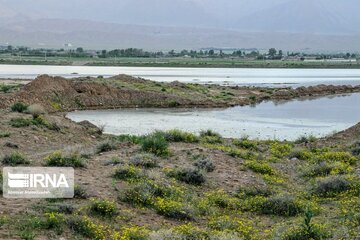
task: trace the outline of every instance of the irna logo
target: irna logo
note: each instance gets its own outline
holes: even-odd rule
[[[74,194],[74,168],[50,168],[34,167],[36,168],[28,167],[7,167],[3,169],[3,196],[6,198],[72,198]]]

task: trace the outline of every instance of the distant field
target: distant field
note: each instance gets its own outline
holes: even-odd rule
[[[313,62],[293,61],[271,60],[248,60],[240,59],[218,58],[185,58],[181,57],[169,58],[90,58],[58,57],[32,57],[24,57],[4,55],[0,55],[0,64],[13,64],[36,65],[77,65],[100,66],[126,66],[149,67],[208,67],[217,68],[215,67],[230,68],[360,68],[360,61],[354,62]]]

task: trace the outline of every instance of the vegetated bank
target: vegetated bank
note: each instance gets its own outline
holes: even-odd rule
[[[133,98],[140,97],[154,105],[158,96],[165,103],[176,98],[195,103],[204,97],[227,106],[228,93],[224,96],[222,92],[231,92],[232,102],[243,98],[249,104],[256,100],[250,96],[270,95],[270,99],[287,99],[288,94],[275,97],[276,90],[266,93],[257,88],[230,88],[215,86],[184,85],[179,83],[165,84],[127,78],[123,76],[108,80],[100,79],[68,80],[43,76],[28,85],[0,95],[3,106],[0,110],[0,166],[66,166],[75,168],[75,198],[51,200],[43,199],[0,199],[0,239],[119,239],[123,240],[142,239],[156,240],[161,239],[189,240],[200,239],[356,239],[360,232],[360,124],[328,138],[303,137],[293,142],[286,141],[238,139],[225,139],[211,130],[204,131],[197,135],[176,130],[155,133],[145,136],[120,136],[104,135],[100,129],[88,122],[75,123],[65,118],[62,113],[48,113],[75,108],[99,107],[101,102],[108,105],[107,90],[112,98],[125,96],[115,104],[103,106],[133,106]],[[96,98],[89,103],[77,107],[76,96],[83,96],[82,100]],[[324,94],[329,91],[318,90],[318,94]],[[278,91],[300,91],[287,89]],[[343,88],[344,93],[351,90]]]

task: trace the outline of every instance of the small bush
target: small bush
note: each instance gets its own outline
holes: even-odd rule
[[[194,134],[174,129],[176,130],[173,130],[167,131],[163,133],[167,141],[172,142],[179,142],[194,143],[199,142],[199,138]]]
[[[182,203],[172,200],[158,197],[155,201],[154,206],[154,207],[158,213],[164,216],[177,219],[183,220],[187,220],[192,219],[192,215],[189,209],[185,207]]]
[[[193,165],[199,169],[201,170],[205,170],[207,172],[213,172],[215,170],[215,166],[212,160],[204,158],[205,159],[200,159],[195,162],[194,163]]]
[[[310,211],[306,211],[304,217],[304,221],[301,227],[293,227],[288,230],[282,237],[281,239],[284,240],[301,240],[305,239],[320,240],[326,239],[332,236],[331,235],[325,228],[324,225],[311,223],[313,215],[314,214]]]
[[[267,214],[283,216],[295,216],[303,212],[303,208],[302,207],[293,197],[289,196],[274,196],[276,197],[271,197],[267,199],[263,202],[259,208],[260,212],[263,214]]]
[[[86,190],[83,186],[79,185],[75,185],[74,188],[74,198],[77,199],[87,199],[89,197]]]
[[[276,173],[275,171],[269,164],[265,163],[258,162],[254,160],[249,160],[245,162],[245,166],[249,168],[255,172],[258,173],[263,174],[274,175]]]
[[[146,137],[145,138],[142,142],[142,150],[147,152],[152,153],[158,156],[165,156],[169,154],[168,145],[169,147],[169,145],[162,133],[158,132],[155,133],[150,135]]]
[[[109,233],[108,231],[109,229],[103,225],[92,222],[88,217],[83,217],[75,216],[67,220],[67,224],[70,229],[75,233],[87,238],[92,239],[106,239]]]
[[[330,174],[333,168],[331,165],[326,162],[321,162],[319,163],[314,165],[305,170],[304,175],[305,176],[309,177],[326,176]]]
[[[179,199],[183,192],[179,188],[168,185],[164,183],[157,183],[153,181],[149,180],[143,180],[138,182],[133,185],[123,190],[120,195],[120,199],[124,201],[132,204],[138,206],[144,206],[148,207],[153,205],[156,197],[175,199]]]
[[[137,226],[133,226],[131,227],[125,227],[121,228],[121,237],[120,239],[129,240],[148,240],[149,238],[150,231],[144,227]],[[113,238],[115,239],[119,239],[120,238]]]
[[[26,111],[28,109],[28,105],[25,104],[21,102],[19,102],[15,103],[15,104],[11,106],[11,111],[16,112],[22,113]]]
[[[282,158],[289,155],[291,151],[292,147],[290,144],[283,144],[276,142],[275,142],[270,145],[270,151],[273,156],[278,158]]]
[[[153,168],[158,166],[158,158],[155,156],[156,155],[143,153],[144,154],[137,154],[130,159],[130,164],[133,164],[131,165],[147,168]]]
[[[9,155],[5,155],[2,160],[2,164],[7,165],[13,166],[22,165],[26,165],[30,163],[23,155],[17,152],[14,152]]]
[[[344,177],[336,176],[332,176],[334,177],[330,177],[323,180],[318,181],[314,190],[314,193],[321,196],[326,197],[331,197],[335,196],[340,193],[344,192],[351,189],[352,185],[350,181],[346,180]]]
[[[204,143],[211,144],[219,144],[223,143],[223,142],[222,138],[221,138],[214,136],[204,136],[206,137],[202,137],[201,141]]]
[[[133,181],[141,179],[144,176],[142,171],[141,170],[141,169],[134,167],[136,166],[132,166],[124,165],[126,166],[121,166],[115,169],[115,171],[113,175],[113,177],[119,180],[128,180]]]
[[[188,184],[197,185],[202,185],[206,180],[205,175],[198,169],[184,168],[186,169],[174,170],[170,171],[168,174],[169,177],[172,177],[180,181],[184,182]]]
[[[130,203],[137,206],[152,206],[154,197],[162,197],[163,193],[162,189],[160,189],[158,185],[151,181],[142,181],[138,183],[137,183],[133,186],[129,187],[125,189],[121,192],[120,197],[123,201]]]
[[[118,135],[120,136],[116,136],[115,139],[116,140],[120,142],[129,142],[135,144],[140,144],[144,138],[144,137],[137,136],[133,135]]]
[[[257,148],[257,143],[254,141],[252,141],[248,139],[244,138],[244,139],[237,140],[239,139],[237,139],[233,140],[233,144],[238,147],[246,149],[251,149],[256,150]]]
[[[117,149],[117,147],[115,143],[111,141],[107,141],[100,143],[97,147],[97,148],[96,152],[98,153],[109,152]]]
[[[10,137],[10,133],[6,132],[0,132],[0,138],[5,138]]]
[[[293,142],[296,144],[307,143],[315,142],[318,139],[314,136],[310,135],[311,136],[301,136]]]
[[[41,115],[46,113],[45,109],[40,105],[38,104],[34,104],[32,105],[31,105],[27,108],[27,112],[32,115],[34,119],[40,116]]]
[[[192,225],[193,224],[189,223],[188,224],[175,227],[172,229],[173,235],[178,236],[178,237],[174,239],[178,240],[201,240],[210,239],[210,236],[208,232],[197,227]]]
[[[10,121],[10,125],[17,128],[30,126],[32,124],[31,120],[23,118],[12,118]]]
[[[76,154],[74,154],[67,156],[63,156],[61,152],[54,152],[49,156],[44,159],[45,160],[45,164],[46,166],[57,167],[75,167],[73,168],[85,167],[85,163],[83,158]]]
[[[325,161],[331,163],[338,162],[342,162],[350,164],[355,164],[359,159],[348,152],[324,152],[317,157],[319,161]]]
[[[200,136],[203,137],[216,137],[221,138],[222,136],[220,134],[213,131],[209,129],[210,130],[204,130],[200,132]]]
[[[96,199],[91,199],[90,202],[90,212],[96,215],[103,217],[112,217],[116,215],[117,213],[117,208],[115,202],[110,201],[106,200]]]
[[[65,224],[65,219],[63,215],[64,214],[61,214],[52,212],[50,213],[45,213],[45,217],[43,221],[42,222],[42,228],[46,229],[50,229],[55,230],[57,234],[61,234],[63,232],[63,228]]]

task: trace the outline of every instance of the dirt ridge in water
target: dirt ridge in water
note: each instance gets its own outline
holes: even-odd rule
[[[0,94],[0,108],[7,108],[16,102],[23,102],[27,104],[41,104],[50,112],[62,112],[75,110],[92,109],[126,108],[133,107],[227,107],[237,105],[247,105],[256,103],[266,100],[289,100],[297,98],[313,96],[322,96],[335,94],[360,92],[360,86],[344,86],[322,85],[307,87],[300,87],[295,89],[289,88],[280,88],[276,89],[253,87],[227,87],[216,85],[185,84],[180,82],[164,83],[160,83],[124,75],[119,75],[108,79],[82,78],[67,79],[60,77],[53,77],[46,75],[41,75],[23,87],[17,92],[5,94]]]

